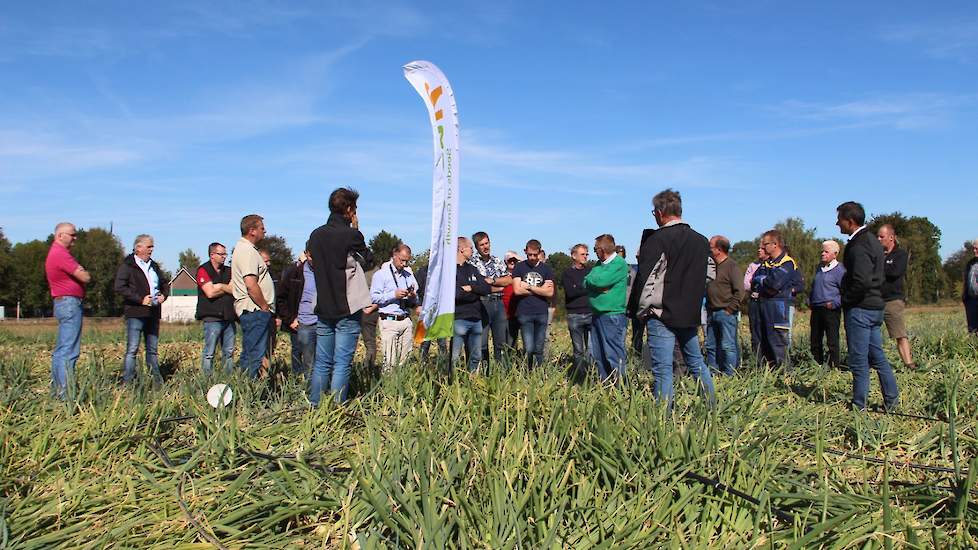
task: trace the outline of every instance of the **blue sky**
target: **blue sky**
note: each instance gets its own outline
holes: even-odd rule
[[[8,4],[0,17],[0,225],[13,242],[45,237],[59,220],[114,228],[127,247],[139,232],[156,236],[156,256],[172,269],[179,251],[190,246],[203,258],[209,241],[235,242],[239,217],[255,211],[296,250],[327,216],[326,197],[339,184],[361,191],[360,219],[366,237],[388,228],[421,252],[430,242],[431,136],[424,105],[401,73],[403,63],[422,58],[438,64],[453,83],[461,121],[461,229],[489,231],[497,254],[537,237],[552,252],[610,231],[633,252],[642,229],[652,224],[650,198],[669,186],[682,192],[687,219],[699,232],[749,240],[787,216],[801,217],[823,237],[837,236],[833,208],[845,199],[862,201],[870,214],[896,211],[928,217],[943,229],[942,255],[953,253],[965,239],[978,237],[978,6],[973,2],[820,2],[805,6],[774,2],[575,2],[545,3],[493,1],[440,3],[330,2],[41,2]]]

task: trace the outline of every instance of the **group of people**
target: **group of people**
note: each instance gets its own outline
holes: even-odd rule
[[[778,230],[763,233],[756,261],[742,271],[730,255],[730,240],[720,234],[707,239],[684,222],[681,195],[668,188],[651,199],[656,228],[643,231],[635,270],[625,261],[625,251],[609,233],[595,237],[593,247],[580,243],[570,249],[572,265],[560,274],[576,379],[593,372],[608,385],[626,384],[626,332],[631,318],[633,348],[642,355],[654,378],[654,396],[672,405],[674,360],[680,359],[709,404],[715,403],[713,373],[732,376],[741,365],[738,326],[744,301],[750,316],[751,350],[767,365],[787,368],[795,298],[805,283]],[[362,333],[367,363],[373,369],[381,339],[382,373],[398,367],[412,356],[415,339],[414,315],[420,312],[427,277],[424,269],[413,272],[411,247],[400,243],[378,267],[359,229],[356,191],[339,187],[329,197],[329,220],[311,233],[299,260],[273,282],[267,255],[257,248],[266,235],[261,215],[244,216],[229,264],[227,247],[215,241],[208,248],[208,260],[197,269],[197,317],[203,324],[202,371],[231,367],[237,324],[242,332],[239,368],[256,378],[268,360],[277,327],[291,334],[292,371],[309,378],[309,401],[316,407],[327,390],[338,403],[348,399],[353,358]],[[816,362],[839,368],[839,326],[844,321],[853,386],[852,406],[865,408],[871,368],[877,371],[886,409],[897,407],[899,396],[893,370],[883,353],[881,327],[885,323],[905,365],[914,369],[904,321],[903,279],[909,261],[891,226],[882,226],[874,239],[865,225],[865,210],[855,201],[837,207],[837,227],[850,238],[841,264],[837,240],[823,242],[821,261],[810,284],[811,350]],[[557,296],[554,273],[538,239],[527,240],[523,257],[511,250],[501,259],[492,254],[490,236],[481,231],[457,241],[454,317],[450,342],[438,341],[440,349],[451,348],[449,365],[461,364],[462,353],[469,372],[507,361],[520,338],[528,369],[543,364]],[[146,364],[155,379],[160,376],[157,352],[161,306],[167,297],[168,282],[152,257],[153,237],[140,234],[116,273],[114,287],[123,298],[127,340],[122,379],[127,382],[136,378],[136,357],[142,341]],[[63,398],[80,351],[81,303],[91,276],[70,254],[77,233],[72,223],[58,223],[45,266],[59,327],[52,359],[52,384],[56,395]],[[978,240],[975,259],[966,267],[964,295],[970,331],[978,331]],[[419,352],[426,359],[432,341],[424,341]],[[592,248],[598,260],[591,266],[588,248]],[[704,329],[705,355],[698,339]]]

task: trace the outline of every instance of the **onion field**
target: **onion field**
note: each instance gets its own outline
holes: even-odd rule
[[[734,378],[716,378],[718,407],[709,411],[697,396],[692,378],[681,378],[671,414],[652,399],[651,376],[633,362],[625,390],[568,381],[570,345],[563,320],[556,320],[548,367],[527,373],[520,365],[474,376],[459,371],[449,377],[439,362],[412,363],[377,382],[358,363],[353,399],[346,405],[309,408],[303,381],[279,374],[254,382],[238,374],[203,376],[200,371],[201,327],[168,324],[161,329],[160,359],[168,380],[155,388],[143,369],[143,383],[128,387],[118,384],[125,341],[122,321],[87,321],[74,394],[66,403],[48,398],[54,324],[0,322],[0,546],[12,548],[684,548],[972,548],[978,546],[978,440],[978,339],[967,336],[960,308],[912,309],[908,321],[918,372],[902,368],[892,342],[885,343],[902,392],[899,414],[848,411],[851,375],[814,364],[808,352],[807,314],[798,315],[792,352],[793,373],[771,372],[745,366]],[[208,387],[227,382],[235,394],[230,406],[214,410],[204,398]],[[288,341],[280,335],[273,371],[287,372]],[[869,402],[878,407],[882,399],[874,375]],[[746,318],[740,325],[744,348]]]

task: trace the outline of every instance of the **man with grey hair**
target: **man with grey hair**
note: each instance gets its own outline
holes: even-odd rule
[[[813,357],[818,364],[825,364],[826,357],[823,351],[823,339],[826,340],[828,351],[828,365],[832,368],[839,368],[840,364],[839,332],[840,326],[842,281],[845,274],[845,268],[837,259],[840,249],[839,243],[833,239],[822,242],[821,261],[815,272],[809,295],[810,317],[810,347]]]
[[[673,382],[673,352],[677,341],[689,372],[696,378],[701,394],[711,407],[716,402],[712,376],[703,358],[698,339],[698,329],[701,317],[701,303],[706,291],[707,260],[710,253],[707,238],[693,230],[682,219],[682,201],[679,193],[667,188],[653,197],[653,214],[659,230],[644,233],[639,252],[639,271],[628,301],[628,310],[634,316],[646,322],[654,376],[654,395],[671,408],[674,393]]]
[[[145,362],[156,384],[162,383],[157,352],[162,304],[167,296],[168,281],[162,273],[157,262],[151,258],[155,244],[151,235],[141,234],[134,239],[133,252],[124,259],[117,271],[114,283],[115,292],[121,295],[123,299],[126,324],[127,342],[123,368],[122,380],[126,383],[132,382],[136,376],[136,360],[141,338],[145,343]]]
[[[966,265],[964,271],[964,282],[962,290],[962,298],[965,309],[968,329],[969,334],[978,334],[978,238],[972,242],[972,249],[974,256]]]
[[[91,282],[91,276],[77,261],[70,252],[78,235],[74,224],[63,222],[55,226],[54,239],[45,261],[45,271],[54,305],[54,314],[58,321],[58,332],[55,346],[52,355],[51,374],[53,394],[60,399],[66,398],[69,378],[73,378],[74,368],[80,353],[80,339],[83,319],[82,304],[85,294],[85,285]]]

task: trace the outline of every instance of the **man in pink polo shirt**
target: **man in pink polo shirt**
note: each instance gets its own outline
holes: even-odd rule
[[[70,252],[76,238],[76,228],[72,223],[63,222],[56,225],[54,233],[54,241],[50,249],[45,262],[46,275],[54,304],[54,314],[58,321],[58,333],[55,347],[53,351],[51,373],[53,390],[56,397],[63,399],[66,394],[69,376],[73,375],[75,364],[80,354],[80,338],[82,326],[82,300],[85,294],[85,285],[91,281],[91,276],[75,259]]]

